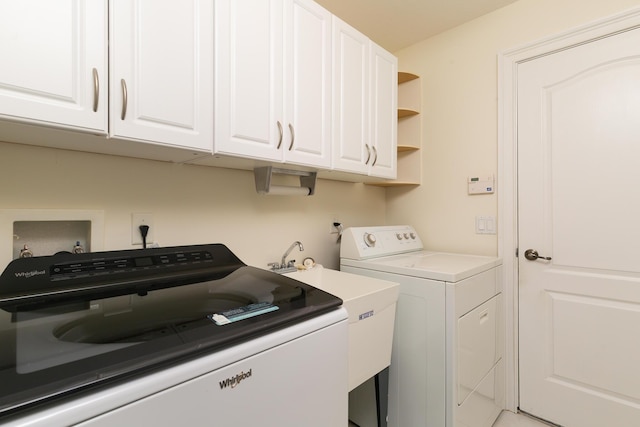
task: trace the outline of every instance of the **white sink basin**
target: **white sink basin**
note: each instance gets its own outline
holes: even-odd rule
[[[284,274],[287,276],[321,289],[342,299],[349,316],[349,392],[385,368],[390,365],[396,306],[399,293],[399,284],[391,282],[324,268],[316,265],[313,269]]]

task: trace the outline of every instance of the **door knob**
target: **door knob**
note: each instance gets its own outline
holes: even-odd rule
[[[532,261],[534,261],[538,259],[546,260],[550,260],[553,258],[549,257],[540,256],[536,250],[531,249],[527,249],[524,254],[526,259]]]

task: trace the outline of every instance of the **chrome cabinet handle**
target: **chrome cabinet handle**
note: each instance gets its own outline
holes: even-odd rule
[[[372,166],[375,166],[377,162],[378,155],[377,150],[375,146],[372,146],[372,149],[375,155],[374,160],[372,164]]]
[[[368,156],[365,162],[365,164],[368,164],[370,160],[371,156],[371,150],[368,144],[365,144],[365,146],[367,150]]]
[[[279,131],[279,141],[277,147],[277,149],[280,149],[282,143],[283,137],[283,130],[282,125],[279,120],[278,122],[277,120],[277,124]]]
[[[99,77],[98,72],[96,68],[93,68],[92,73],[93,71],[93,78],[94,94],[93,111],[97,113],[99,101],[99,90],[100,92],[99,83]]]
[[[128,95],[126,81],[123,79],[121,79],[121,84],[123,101],[121,115],[121,120],[124,120],[126,116],[128,99]]]
[[[288,150],[291,151],[293,147],[295,139],[295,134],[293,126],[289,123],[289,128],[291,136],[291,140],[290,145]]]
[[[550,261],[553,258],[549,257],[540,256],[536,250],[531,249],[527,249],[524,254],[526,259],[530,261],[534,261],[538,259]]]

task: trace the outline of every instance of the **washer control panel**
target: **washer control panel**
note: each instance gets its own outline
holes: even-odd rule
[[[375,247],[376,242],[377,240],[375,236],[375,234],[365,232],[364,234],[364,238],[365,244],[369,247]]]
[[[350,227],[345,230],[342,236],[340,254],[341,258],[358,259],[364,259],[423,250],[423,246],[422,241],[413,227],[404,225],[401,226]]]

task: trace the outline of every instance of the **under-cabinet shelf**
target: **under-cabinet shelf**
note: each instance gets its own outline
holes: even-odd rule
[[[419,77],[419,76],[415,74],[407,72],[398,72],[398,84],[406,83],[406,82],[420,78]]]
[[[381,187],[392,187],[411,186],[419,186],[420,184],[421,183],[413,182],[408,182],[403,181],[393,180],[394,181],[382,182],[368,183],[366,184]]]
[[[420,147],[415,145],[405,145],[407,144],[400,145],[400,143],[397,147],[397,151],[400,152],[411,151],[415,151],[420,150]]]
[[[420,114],[419,111],[413,110],[414,109],[402,108],[398,108],[398,118],[401,118],[408,117]]]

